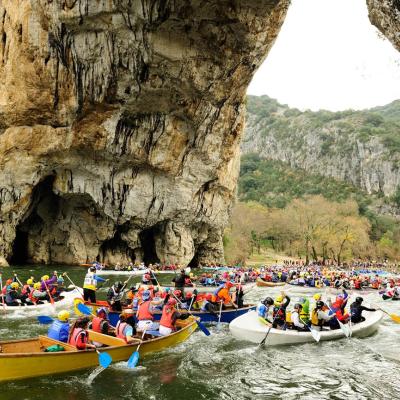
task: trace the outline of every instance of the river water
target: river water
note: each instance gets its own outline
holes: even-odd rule
[[[197,399],[394,399],[400,398],[398,378],[400,374],[400,326],[385,317],[376,335],[363,339],[352,338],[335,341],[284,347],[266,347],[262,349],[251,343],[237,341],[231,336],[227,325],[219,329],[215,326],[210,328],[212,335],[208,337],[198,330],[188,341],[174,348],[140,359],[138,368],[129,371],[122,363],[114,364],[99,374],[95,379],[91,379],[92,369],[66,374],[0,384],[0,400],[16,399],[21,400],[75,400],[138,399],[142,400]],[[46,333],[48,327],[39,325],[35,319],[39,312],[29,311],[0,316],[0,340],[31,337]],[[3,270],[3,281],[15,270],[23,283],[32,273],[37,279],[42,275],[51,271],[50,267],[15,267]],[[400,302],[382,301],[376,293],[370,293],[363,296],[367,302],[378,304],[390,312],[400,314]],[[255,302],[268,295],[276,295],[280,288],[254,288],[246,297],[249,302]],[[68,274],[77,285],[82,285],[85,269],[80,267],[67,268]],[[291,288],[288,294],[295,300],[303,294]],[[168,283],[172,277],[168,275],[160,275],[160,283]],[[49,304],[47,315],[55,317],[55,313]],[[106,288],[103,288],[99,297],[105,296]],[[111,283],[121,277],[109,277]],[[66,271],[65,267],[58,267],[58,271]],[[134,278],[131,282],[137,282],[140,278]],[[42,310],[41,315],[47,314]]]

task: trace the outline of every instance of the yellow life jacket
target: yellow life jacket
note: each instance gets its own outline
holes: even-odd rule
[[[317,310],[318,309],[314,308],[311,313],[311,321],[312,325],[318,326],[319,324],[320,326],[320,320],[318,319]]]

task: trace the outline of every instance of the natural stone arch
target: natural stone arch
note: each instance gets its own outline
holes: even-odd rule
[[[267,55],[276,38],[289,6],[289,0],[219,0],[205,2],[201,0],[182,1],[176,0],[76,0],[1,0],[0,8],[0,264],[12,259],[16,232],[29,217],[34,200],[34,189],[49,176],[53,177],[50,190],[66,206],[52,227],[49,223],[44,241],[61,229],[69,246],[58,248],[56,259],[52,251],[44,249],[41,256],[45,262],[84,262],[104,254],[123,259],[132,251],[137,259],[145,256],[140,238],[151,232],[155,250],[147,250],[151,257],[169,257],[187,263],[193,252],[192,262],[219,261],[223,259],[222,236],[235,195],[239,163],[239,147],[244,121],[244,99],[247,87],[255,71]],[[394,30],[399,27],[388,11],[398,9],[397,0],[380,2],[369,0],[372,20],[398,45]],[[73,223],[84,207],[92,217],[83,219],[91,221],[79,236]],[[86,229],[98,232],[95,239],[83,247],[81,242]],[[180,250],[176,240],[185,241],[185,251]],[[154,229],[162,220],[167,225]],[[27,251],[26,259],[32,258],[32,251]],[[73,260],[68,249],[74,248]]]

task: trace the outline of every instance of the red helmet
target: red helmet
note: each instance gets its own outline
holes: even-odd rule
[[[185,297],[188,298],[192,298],[192,296],[193,296],[191,292],[188,292]]]
[[[144,277],[145,279],[150,280],[151,278],[150,274],[145,274]]]
[[[174,290],[173,294],[177,297],[180,297],[181,295],[181,291],[179,290]]]
[[[232,282],[228,281],[226,283],[226,287],[229,288],[233,287],[234,285]]]
[[[177,304],[177,302],[174,298],[170,298],[167,303],[169,305],[173,306]]]
[[[205,298],[207,301],[211,301],[212,299],[212,294],[208,293],[205,297]]]

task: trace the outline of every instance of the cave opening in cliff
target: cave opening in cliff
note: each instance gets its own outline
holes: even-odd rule
[[[146,229],[141,232],[139,236],[142,247],[143,253],[143,261],[146,265],[150,264],[159,263],[160,261],[156,251],[155,239],[155,235],[157,231],[157,227],[151,227],[153,228]]]
[[[12,265],[20,265],[38,262],[39,261],[46,262],[47,260],[40,260],[33,256],[37,251],[36,247],[39,242],[43,227],[46,218],[54,219],[54,216],[58,209],[59,197],[53,193],[53,189],[54,176],[48,176],[39,183],[33,190],[31,200],[30,206],[25,215],[16,228],[16,236],[12,248],[12,253],[9,262]]]
[[[121,237],[121,229],[117,227],[117,230],[112,238],[107,240],[103,242],[100,248],[98,258],[97,256],[97,261],[102,262],[108,264],[114,264],[118,262],[128,263],[130,262],[135,263],[135,254],[134,252]]]

